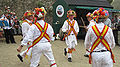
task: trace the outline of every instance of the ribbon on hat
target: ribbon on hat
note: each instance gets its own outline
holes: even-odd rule
[[[45,16],[47,12],[46,12],[44,7],[40,7],[42,8],[35,8],[35,15],[39,18],[44,17]]]
[[[93,19],[97,20],[96,21],[97,23],[99,18],[104,18],[109,17],[109,12],[103,8],[99,8],[92,13],[93,15]]]

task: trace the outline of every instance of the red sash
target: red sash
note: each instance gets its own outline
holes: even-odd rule
[[[71,22],[67,20],[67,21],[71,28],[70,29],[68,32],[68,34],[64,36],[63,41],[65,38],[65,37],[69,36],[72,31],[74,31],[72,32],[76,35],[74,36],[77,36],[76,32],[74,28],[75,20],[74,20],[71,25]],[[77,37],[76,38],[77,40]]]
[[[35,45],[44,37],[49,41],[47,42],[50,42],[50,38],[48,34],[46,32],[48,27],[48,23],[45,23],[44,28],[38,23],[35,23],[35,24],[40,31],[41,33],[41,35],[33,41],[32,45],[29,47],[27,51],[29,51],[29,49]]]
[[[30,23],[26,20],[24,20],[23,23],[27,22],[31,27],[32,23]]]
[[[97,38],[93,44],[91,48],[90,54],[89,57],[89,62],[91,65],[91,61],[92,57],[91,59],[91,54],[96,47],[101,43],[105,46],[105,48],[111,52],[111,58],[113,59],[113,63],[115,63],[114,58],[114,56],[110,47],[108,43],[104,38],[106,34],[108,31],[109,27],[105,25],[101,33],[100,32],[95,24],[93,27],[92,25],[92,28],[97,37]]]

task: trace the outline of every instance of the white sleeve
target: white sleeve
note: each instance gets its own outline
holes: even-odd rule
[[[26,33],[27,33],[29,28],[27,23],[22,23],[22,31],[23,39],[26,35]]]
[[[93,28],[91,28],[89,29],[88,29],[85,39],[85,40],[84,44],[86,49],[90,49],[89,48],[91,45],[91,30]]]
[[[68,23],[69,22],[65,21],[62,27],[62,31],[65,32],[68,30]]]
[[[91,26],[91,22],[87,27],[88,30]]]
[[[33,42],[34,34],[34,28],[35,27],[31,26],[26,35],[21,42],[21,45],[27,45],[28,42],[32,42],[31,43]]]
[[[54,41],[55,38],[52,36],[54,35],[54,31],[51,25],[49,23],[48,26],[48,30],[47,31],[51,41]]]
[[[79,27],[77,21],[76,22],[76,32],[79,32]]]
[[[115,46],[115,40],[113,34],[112,29],[110,29],[110,37],[112,41],[111,49],[113,49]]]
[[[95,23],[94,22],[90,22],[88,26],[87,25],[88,30],[89,28],[95,25]]]

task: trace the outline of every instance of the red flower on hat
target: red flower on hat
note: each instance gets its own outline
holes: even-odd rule
[[[36,11],[37,16],[39,13],[39,11]]]
[[[42,12],[42,9],[39,9],[40,12]]]
[[[101,12],[101,15],[104,16],[105,14],[105,12]]]
[[[97,15],[97,11],[96,12],[95,10],[94,15]]]
[[[102,8],[98,8],[103,10],[105,9]]]
[[[24,16],[27,16],[28,12],[25,12]]]
[[[40,13],[43,15],[44,15],[44,13]]]
[[[102,11],[102,9],[100,9],[99,12],[100,14]]]

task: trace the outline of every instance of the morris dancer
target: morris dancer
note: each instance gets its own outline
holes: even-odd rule
[[[28,30],[29,30],[31,25],[32,25],[33,16],[33,12],[30,10],[29,10],[25,12],[24,17],[25,19],[22,24],[22,31],[23,39],[27,34]],[[17,55],[21,62],[23,62],[23,58],[26,56],[27,48],[26,50]],[[31,54],[31,51],[30,54],[28,56],[32,55]],[[26,45],[27,45],[27,44],[26,43]]]
[[[96,24],[96,23],[93,18],[93,14],[91,14],[90,12],[86,15],[88,22],[89,20],[89,25],[86,27],[87,26],[83,27],[87,30],[91,27]],[[89,57],[90,52],[89,54],[90,49],[88,49],[87,51],[86,49],[86,54],[83,56],[88,57]]]
[[[64,49],[64,53],[66,57],[67,54],[68,52],[68,62],[72,62],[72,53],[75,49],[75,45],[77,45],[77,35],[79,31],[79,29],[78,24],[76,20],[74,20],[74,17],[76,17],[76,15],[75,11],[71,10],[70,9],[67,13],[68,20],[65,21],[62,27],[62,31],[67,34],[65,36],[63,39],[64,40],[65,39],[66,40],[67,48]]]
[[[86,35],[85,39],[85,43],[86,49],[89,49],[91,47],[89,58],[89,62],[91,65],[91,61],[93,62],[92,65],[92,67],[113,67],[113,63],[115,63],[114,56],[112,52],[112,50],[115,46],[115,42],[113,34],[112,29],[104,24],[105,17],[108,15],[106,14],[104,9],[102,8],[100,8],[96,10],[97,11],[93,13],[94,16],[97,24],[89,28]]]
[[[43,53],[45,55],[48,60],[50,64],[50,67],[57,67],[53,54],[50,42],[51,40],[53,41],[54,39],[53,34],[54,34],[52,26],[44,21],[46,13],[45,9],[43,8],[45,7],[40,7],[42,8],[35,8],[35,17],[37,18],[37,22],[33,25],[31,26],[28,32],[22,42],[21,47],[21,48],[18,48],[18,49],[20,52],[22,48],[22,46],[23,46],[29,42],[30,43],[32,43],[32,45],[28,48],[27,53],[32,47],[32,55],[30,67],[37,67],[39,62],[40,62],[40,57]]]

